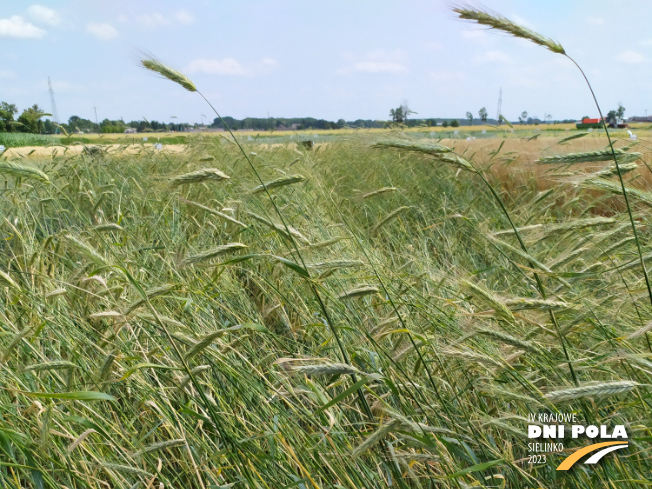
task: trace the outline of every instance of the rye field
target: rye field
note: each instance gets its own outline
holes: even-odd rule
[[[652,258],[652,150],[644,134],[634,141],[619,133],[513,134],[490,140],[423,138],[397,127],[394,131],[356,132],[342,140],[308,146],[294,142],[267,144],[231,137],[194,137],[173,149],[115,144],[109,148],[77,142],[26,154],[6,152],[0,160],[0,479],[6,488],[434,488],[634,488],[648,486],[651,469],[652,287],[646,270]],[[626,428],[628,450],[562,472],[560,462],[581,449],[585,440],[564,440],[564,449],[532,452],[528,433],[538,414],[575,416],[577,424]],[[458,8],[461,17],[533,42],[565,57],[563,46],[494,14]],[[142,64],[191,92],[199,91],[188,77],[148,58]]]
[[[0,472],[5,487],[436,487],[605,487],[616,479],[634,487],[650,475],[650,336],[652,311],[612,162],[534,163],[531,156],[544,143],[567,155],[557,140],[518,141],[527,149],[515,164],[513,148],[475,148],[481,141],[461,142],[455,153],[441,152],[442,145],[396,133],[307,149],[294,144],[244,147],[268,190],[268,195],[236,146],[208,137],[175,154],[149,150],[138,155],[93,153],[0,161],[2,226],[0,338],[2,361]],[[590,424],[626,424],[631,436],[629,456],[604,461],[597,469],[555,473],[555,467],[569,452],[549,455],[546,465],[527,464],[527,413],[571,411]],[[649,154],[643,141],[627,152],[635,155],[627,185],[645,261],[650,257]],[[534,166],[555,184],[539,189],[542,179],[511,168]]]

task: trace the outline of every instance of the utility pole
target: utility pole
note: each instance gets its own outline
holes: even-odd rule
[[[50,77],[48,75],[48,81],[49,93],[50,97],[53,120],[57,125],[60,123],[58,116],[57,109]]]
[[[499,91],[499,95],[497,113],[497,123],[500,124],[501,122],[500,120],[502,108],[502,86]]]
[[[94,108],[96,124],[98,127],[98,133],[99,135],[100,131],[98,119],[96,107],[95,102],[94,104]]]

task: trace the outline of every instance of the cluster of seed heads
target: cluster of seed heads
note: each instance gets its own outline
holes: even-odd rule
[[[507,33],[515,37],[525,39],[544,47],[555,53],[565,55],[565,51],[562,45],[548,38],[497,14],[493,14],[488,12],[467,7],[460,6],[453,8],[453,11],[458,14],[461,19],[475,22],[481,25]]]
[[[606,161],[613,161],[614,157],[612,151],[610,150],[600,150],[591,152],[573,153],[558,155],[546,156],[535,160],[535,163],[544,164],[571,164]],[[642,157],[641,153],[628,153],[621,149],[614,149],[619,164],[627,163],[635,161]]]
[[[546,399],[552,402],[565,402],[588,397],[606,397],[618,394],[627,393],[641,384],[633,381],[618,381],[616,382],[599,383],[561,390],[551,392],[545,395]]]
[[[248,247],[242,243],[236,242],[223,245],[204,251],[200,253],[194,254],[187,257],[183,260],[183,264],[187,265],[199,263],[204,261],[209,260],[218,256],[226,253],[243,249]]]
[[[141,60],[142,66],[147,69],[153,71],[166,78],[180,85],[187,90],[191,92],[196,92],[197,89],[193,82],[185,75],[163,64],[158,60],[150,58]]]
[[[17,163],[4,160],[0,162],[0,174],[13,177],[27,179],[33,179],[45,183],[50,183],[49,177],[41,170],[29,166],[17,164]]]
[[[337,298],[341,300],[358,298],[370,295],[374,295],[379,293],[380,291],[377,287],[373,286],[362,286],[347,290]]]
[[[211,168],[207,168],[177,176],[170,180],[170,185],[173,187],[186,184],[193,184],[208,181],[217,181],[217,182],[230,179],[230,177],[218,169]]]
[[[283,177],[267,182],[254,188],[250,193],[255,194],[262,192],[266,189],[269,190],[280,187],[297,183],[305,181],[305,177],[301,175],[290,175],[292,176]]]
[[[382,188],[371,192],[365,193],[361,196],[363,200],[372,197],[383,194],[397,191],[399,189],[396,187],[384,187]]]
[[[579,186],[586,188],[604,191],[613,194],[622,195],[623,193],[621,184],[601,178],[590,178],[580,182]],[[652,207],[652,192],[650,192],[638,189],[628,185],[626,188],[627,195],[636,199],[642,203]]]
[[[297,373],[310,376],[317,375],[351,375],[359,373],[359,370],[347,364],[315,364],[313,365],[298,365],[289,367],[289,370]]]

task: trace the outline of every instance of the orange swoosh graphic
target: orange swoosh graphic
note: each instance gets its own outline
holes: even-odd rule
[[[616,441],[614,442],[604,442],[591,445],[585,447],[575,452],[569,456],[558,466],[556,470],[560,470],[564,471],[568,470],[581,458],[585,455],[601,448],[610,446],[615,445],[625,445],[629,443],[625,441]]]

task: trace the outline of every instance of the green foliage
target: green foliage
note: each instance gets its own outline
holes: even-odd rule
[[[405,121],[406,115],[406,109],[402,106],[397,107],[399,108],[391,109],[389,114],[393,123],[402,123]]]
[[[459,120],[455,119],[454,119],[450,122],[450,126],[455,128],[460,127],[460,123]]]
[[[143,142],[141,137],[133,134],[125,134],[121,137],[108,139],[101,135],[87,134],[82,135],[70,135],[69,137],[53,138],[47,138],[51,141],[53,140],[64,145],[69,145],[77,143],[100,145],[109,144],[131,144]],[[164,144],[187,144],[192,138],[192,136],[180,135],[162,135],[149,138],[148,142],[158,142]]]
[[[67,130],[72,133],[77,132],[90,132],[95,133],[99,132],[99,126],[88,119],[84,119],[78,116],[74,115],[69,118],[67,125]]]
[[[0,144],[8,148],[13,148],[27,146],[46,146],[56,144],[59,142],[57,138],[50,136],[26,133],[16,133],[0,132]]]
[[[26,133],[39,134],[43,131],[43,121],[39,120],[46,114],[36,105],[24,110],[18,119],[18,131]]]
[[[12,133],[14,130],[14,115],[19,111],[14,104],[10,104],[6,102],[0,102],[0,119],[3,123],[1,132],[7,131]]]
[[[613,123],[613,124],[617,123],[618,120],[623,120],[626,108],[619,104],[617,109],[615,110],[610,110],[607,114],[606,119],[608,123]]]
[[[482,165],[484,160],[464,160],[429,141],[379,144],[373,150],[339,142],[298,158],[295,147],[256,148],[262,180],[267,182],[290,230],[281,225],[265,193],[233,147],[212,139],[195,139],[187,153],[175,156],[143,150],[139,157],[112,151],[99,162],[86,156],[63,155],[30,163],[46,174],[50,183],[6,173],[0,208],[8,223],[0,257],[0,353],[3,359],[0,396],[2,462],[27,481],[35,468],[49,486],[86,487],[101,481],[117,486],[147,485],[153,474],[165,487],[240,486],[255,488],[261,474],[269,487],[286,487],[303,478],[320,487],[389,487],[389,473],[409,487],[455,487],[494,475],[511,487],[527,487],[535,480],[545,487],[603,487],[611,480],[643,480],[652,468],[648,445],[640,444],[627,457],[567,474],[554,473],[559,457],[550,456],[547,465],[523,469],[514,462],[528,456],[525,416],[555,402],[596,424],[627,424],[631,436],[644,436],[650,420],[646,330],[652,309],[627,289],[640,290],[640,274],[630,265],[633,248],[616,203],[576,186],[556,187],[543,195],[526,185],[504,194],[505,207],[529,246],[527,255],[517,248],[512,229],[476,170],[457,173],[460,163]],[[581,381],[574,386],[547,312],[554,308]],[[169,188],[173,178],[204,173],[207,160],[230,178]],[[351,363],[343,362],[311,287],[316,284]],[[646,201],[635,207],[645,243],[652,238]],[[532,265],[546,273],[539,276],[552,297],[544,301],[533,287]],[[611,218],[582,217],[592,205],[610,205]],[[359,391],[370,401],[371,417],[359,410]],[[301,236],[299,257],[288,241],[293,235]]]
[[[483,124],[484,124],[487,122],[488,114],[487,109],[484,107],[479,110],[478,114]]]

